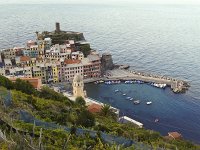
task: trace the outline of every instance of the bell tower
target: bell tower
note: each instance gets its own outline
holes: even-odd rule
[[[76,97],[80,97],[80,96],[84,98],[86,97],[86,91],[84,91],[84,85],[83,78],[80,74],[76,74],[73,80],[73,85],[72,83],[73,89],[73,96]]]

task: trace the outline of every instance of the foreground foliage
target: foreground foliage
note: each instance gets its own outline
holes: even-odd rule
[[[1,99],[0,97],[1,105],[8,92],[6,88],[11,89],[12,101],[12,105],[6,109],[3,105],[0,106],[1,122],[0,129],[5,134],[6,140],[0,140],[0,147],[3,149],[56,149],[60,150],[63,149],[92,149],[97,150],[126,149],[139,149],[134,145],[127,148],[113,144],[111,145],[103,141],[100,136],[100,131],[113,135],[125,137],[146,145],[155,149],[159,148],[177,150],[198,150],[200,147],[184,140],[166,140],[157,132],[138,128],[132,124],[121,124],[116,121],[116,116],[111,110],[109,105],[104,105],[100,113],[92,114],[88,111],[81,97],[77,98],[75,102],[72,102],[61,94],[55,92],[48,88],[43,88],[40,92],[36,91],[30,94],[24,88],[17,88],[7,81],[1,80],[0,83],[7,88],[0,87]],[[19,121],[19,110],[24,110],[28,112],[38,119],[47,122],[53,122],[60,125],[64,125],[71,128],[70,133],[63,130],[62,126],[57,129],[45,129],[25,122]],[[98,131],[96,138],[92,137],[88,134],[78,136],[75,134],[77,128],[85,128]],[[11,84],[6,86],[5,83]]]

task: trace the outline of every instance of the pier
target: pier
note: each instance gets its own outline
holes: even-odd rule
[[[105,77],[104,75],[105,80],[138,80],[150,83],[152,82],[155,83],[163,84],[167,84],[167,86],[171,87],[172,91],[175,93],[184,93],[187,89],[188,91],[189,85],[186,81],[180,80],[173,78],[164,76],[149,74],[141,72],[131,70],[119,69],[115,69],[113,70],[109,70],[107,71]]]

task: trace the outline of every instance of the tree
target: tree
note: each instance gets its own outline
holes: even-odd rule
[[[104,104],[102,108],[101,107],[101,111],[100,114],[106,117],[110,116],[114,119],[118,118],[117,117],[117,116],[113,111],[110,106],[111,105],[105,104]]]
[[[110,105],[106,104],[105,103],[101,109],[101,114],[104,116],[108,116],[111,112]]]
[[[72,104],[72,101],[71,101],[66,97],[64,95],[57,92],[56,92],[48,87],[44,87],[46,86],[42,87],[41,91],[39,93],[39,97],[46,99],[49,99],[62,102],[66,102],[64,103],[69,106]]]
[[[76,125],[80,125],[86,127],[91,127],[95,125],[95,119],[94,115],[87,110],[82,110],[84,111],[81,111],[79,115],[76,123],[78,124]]]
[[[27,94],[34,94],[36,91],[34,87],[27,81],[24,81],[18,78],[18,80],[17,78],[14,84],[15,89]]]
[[[77,97],[75,100],[75,102],[78,106],[82,106],[81,107],[86,105],[86,103],[83,97],[79,96],[81,97]]]
[[[12,82],[7,78],[1,75],[0,76],[0,86],[6,87],[8,89],[13,89],[14,87]]]
[[[89,44],[84,44],[86,45],[82,45],[81,44],[80,49],[83,53],[85,58],[86,57],[90,54],[91,49]]]

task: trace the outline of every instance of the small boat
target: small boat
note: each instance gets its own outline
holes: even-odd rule
[[[118,88],[116,91],[115,89],[115,92],[119,92]]]
[[[156,83],[152,83],[151,85],[158,88],[163,88],[163,89],[168,85],[166,84],[162,84]]]
[[[102,80],[100,80],[99,83],[104,83],[104,81]]]
[[[139,84],[143,84],[144,82],[140,80],[136,80],[135,82]]]
[[[134,99],[132,98],[128,99],[131,101]]]
[[[145,104],[149,105],[153,103],[152,102],[150,101]]]
[[[110,81],[107,81],[104,83],[109,85],[113,83]]]
[[[140,100],[136,100],[132,103],[136,104],[140,104]]]
[[[127,101],[128,100],[132,97],[126,97]]]
[[[125,92],[123,95],[124,96],[126,96]]]
[[[158,118],[156,119],[155,119],[154,123],[155,121],[155,123],[160,121],[159,120]]]

